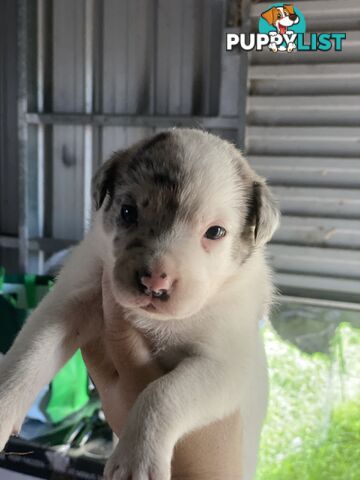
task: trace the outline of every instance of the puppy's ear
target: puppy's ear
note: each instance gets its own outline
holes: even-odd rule
[[[248,226],[252,227],[254,241],[256,246],[261,246],[266,244],[270,240],[278,226],[280,221],[280,213],[275,200],[272,195],[264,180],[259,178],[252,182],[252,190],[249,197],[248,212],[246,221]]]
[[[112,199],[114,189],[117,170],[119,153],[116,153],[99,168],[95,174],[92,180],[92,194],[94,209],[96,210],[100,209],[107,195]],[[111,203],[107,205],[107,209],[110,207]]]
[[[273,7],[269,9],[261,14],[261,17],[265,19],[270,25],[274,25],[277,18],[277,11],[276,7]]]
[[[293,5],[287,4],[283,6],[284,10],[285,10],[290,14],[295,14],[294,7]]]

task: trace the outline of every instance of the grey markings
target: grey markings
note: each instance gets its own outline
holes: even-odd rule
[[[127,244],[126,249],[126,250],[130,250],[136,248],[143,248],[144,246],[144,244],[142,240],[138,238],[135,238]]]
[[[136,154],[136,156],[140,156],[146,151],[151,149],[159,143],[163,142],[169,139],[171,136],[170,132],[161,132],[150,139],[142,146]]]

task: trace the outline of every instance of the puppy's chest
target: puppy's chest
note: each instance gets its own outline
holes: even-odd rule
[[[198,354],[200,344],[209,343],[209,333],[205,334],[203,326],[199,324],[178,321],[162,323],[147,322],[138,318],[134,320],[136,328],[141,331],[146,338],[152,354],[153,358],[158,361],[165,371],[169,371],[173,369],[184,359]]]
[[[185,358],[189,356],[189,352],[184,348],[177,348],[170,350],[163,350],[159,352],[154,352],[154,357],[165,371],[168,372],[172,370]]]
[[[151,351],[151,355],[161,366],[167,372],[173,369],[185,358],[189,356],[191,351],[191,347],[184,342],[176,342],[175,339],[165,339],[160,337],[156,335],[152,335],[150,332],[146,332],[145,337],[146,335],[147,343]]]
[[[165,371],[170,371],[176,367],[183,359],[192,355],[194,350],[194,346],[184,339],[175,336],[165,337],[149,332],[146,333],[147,340],[151,350],[152,355]]]

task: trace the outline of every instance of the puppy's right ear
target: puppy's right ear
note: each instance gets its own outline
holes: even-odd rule
[[[274,7],[273,7],[268,10],[262,13],[261,16],[263,18],[271,25],[274,25],[277,17],[277,9]]]
[[[285,8],[289,14],[295,14],[294,7],[295,6],[287,4],[285,5],[284,3],[283,7],[285,11]]]
[[[253,229],[253,238],[256,246],[261,246],[266,244],[271,238],[279,225],[280,219],[280,212],[278,206],[265,182],[262,178],[258,177],[253,182],[248,207],[247,224]]]
[[[118,152],[115,159],[115,156],[113,156],[102,165],[97,171],[94,176],[92,180],[92,194],[94,209],[96,210],[100,209],[107,195],[109,195],[111,201],[113,194],[114,189],[117,170],[118,160]],[[107,209],[110,207],[111,203],[107,205]]]

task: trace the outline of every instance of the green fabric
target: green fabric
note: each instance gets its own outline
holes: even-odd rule
[[[35,308],[37,304],[36,287],[36,275],[29,274],[25,274],[24,277],[24,283],[26,291],[27,304],[29,309],[33,309]]]
[[[6,275],[4,269],[0,267],[0,353],[6,353],[9,349],[31,310],[35,308],[41,299],[52,287],[54,283],[52,277],[28,274],[24,275]],[[50,385],[50,394],[44,397],[42,408],[48,419],[54,423],[62,421],[66,417],[83,407],[89,401],[88,388],[88,374],[80,352],[78,350],[75,354],[57,374]],[[21,308],[19,304],[25,302],[25,308]],[[23,299],[21,303],[19,297]]]
[[[5,270],[4,267],[0,267],[0,292],[2,291],[3,287],[5,274]]]
[[[83,407],[89,401],[88,390],[88,375],[79,349],[74,356],[68,362],[58,373],[51,384],[51,389],[50,398],[47,406],[46,411],[52,422],[56,423]]]

